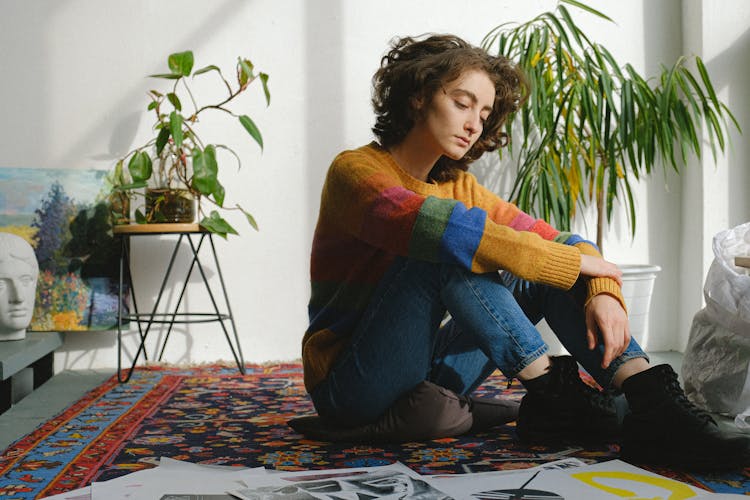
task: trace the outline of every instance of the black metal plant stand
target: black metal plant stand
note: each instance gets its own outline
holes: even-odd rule
[[[148,360],[145,344],[152,326],[156,324],[167,324],[168,328],[159,352],[158,361],[162,359],[172,328],[176,324],[219,322],[239,370],[241,374],[245,374],[244,360],[235,323],[213,240],[212,233],[204,230],[197,224],[134,224],[114,226],[113,233],[121,238],[121,249],[119,263],[118,309],[117,340],[118,344],[117,367],[117,375],[120,383],[128,382],[141,354]],[[178,235],[156,299],[151,312],[139,312],[131,270],[130,238],[156,235]],[[177,254],[184,240],[188,242],[193,255],[176,304],[173,310],[159,313],[159,307],[173,269]],[[178,312],[193,270],[197,267],[213,307],[213,312]],[[205,241],[208,241],[219,279],[227,312],[221,312],[210,286],[199,257],[199,253]],[[122,366],[122,333],[123,321],[131,321],[136,323],[140,339],[138,348],[131,365],[124,377]],[[123,310],[123,296],[126,285],[131,299],[131,310],[126,314]],[[231,327],[234,339],[234,345],[226,324],[227,320]]]

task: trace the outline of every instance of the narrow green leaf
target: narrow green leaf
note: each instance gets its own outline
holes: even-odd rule
[[[550,22],[554,25],[556,29],[555,33],[563,44],[563,46],[567,48],[569,53],[575,53],[572,49],[568,35],[561,22],[551,13],[546,13],[541,15],[544,19]]]
[[[175,80],[182,78],[182,74],[151,74],[150,77],[157,78]]]
[[[612,19],[601,12],[592,8],[589,6],[576,0],[560,0],[561,3],[563,3],[575,6],[610,22],[615,23]]]
[[[251,118],[246,115],[240,115],[239,120],[242,125],[250,135],[258,144],[263,151],[263,141],[262,136],[260,131],[256,125]]]
[[[221,71],[219,67],[215,65],[210,65],[208,66],[207,66],[197,70],[193,73],[193,77],[211,71],[217,71],[221,75]]]
[[[257,231],[259,230],[257,223],[253,216],[249,213],[248,212],[244,212],[244,214],[249,224]]]
[[[609,67],[615,74],[621,82],[624,78],[622,71],[612,55],[605,47],[597,44],[597,49],[599,53],[607,62]],[[606,71],[603,64],[602,70]]]
[[[170,113],[169,118],[170,132],[174,142],[175,147],[179,149],[182,147],[183,137],[183,117],[175,111]]]
[[[164,148],[168,141],[170,134],[170,128],[162,127],[160,130],[155,143],[157,156],[160,156]]]
[[[631,187],[627,177],[626,177],[623,184],[624,184],[626,195],[627,200],[626,205],[628,209],[628,220],[630,224],[631,228],[631,238],[635,236],[636,226],[636,218],[635,205]]]
[[[704,86],[707,91],[714,106],[714,108],[719,109],[720,107],[718,99],[705,66],[701,58],[696,56],[696,64]]]
[[[124,171],[124,162],[121,158],[116,164],[112,176],[113,184],[116,186],[125,184],[126,182]]]
[[[700,107],[693,94],[692,90],[688,84],[687,79],[686,72],[688,72],[687,68],[681,66],[675,76],[683,97],[687,99],[694,113],[700,114]]]
[[[224,202],[225,198],[225,189],[223,185],[217,179],[215,188],[211,194],[215,202],[219,207],[223,207]]]
[[[721,103],[721,109],[725,115],[726,114],[729,117],[733,124],[736,128],[738,132],[742,133],[742,129],[741,129],[740,125],[735,117],[729,109],[724,103]]]
[[[168,58],[168,67],[172,73],[181,76],[189,76],[192,70],[194,62],[193,51],[183,51],[185,52],[173,53]]]
[[[579,30],[564,5],[560,4],[557,9],[560,13],[563,20],[568,27],[569,31],[573,36],[576,42],[579,46],[583,46],[581,39],[579,35]]]
[[[177,111],[181,111],[182,110],[182,106],[180,101],[178,97],[175,93],[171,92],[167,94],[167,98]]]
[[[271,100],[270,92],[268,87],[268,83],[269,75],[261,72],[259,75],[264,93],[267,104],[267,106],[270,105],[270,98]]]

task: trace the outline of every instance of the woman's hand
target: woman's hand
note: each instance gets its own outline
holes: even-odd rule
[[[596,347],[598,336],[604,345],[604,353],[601,366],[606,369],[613,360],[622,354],[630,343],[630,334],[627,314],[618,300],[610,295],[606,294],[600,294],[593,297],[586,306],[585,310],[586,332],[588,347],[591,351]]]
[[[627,314],[618,300],[610,295],[606,294],[600,294],[593,297],[588,303],[585,310],[588,349],[593,350],[596,346],[598,337],[604,345],[604,353],[602,361],[602,368],[607,368],[612,361],[623,353],[630,341],[630,335]],[[600,257],[582,254],[580,274],[589,277],[605,277],[613,279],[622,287],[622,271],[614,264]]]
[[[604,258],[583,254],[581,254],[580,274],[585,276],[594,277],[607,277],[615,280],[622,287],[622,271],[614,264],[603,259]]]

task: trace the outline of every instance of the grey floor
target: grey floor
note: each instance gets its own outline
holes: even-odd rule
[[[87,392],[103,382],[114,374],[114,370],[88,370],[84,371],[63,371],[19,401],[8,410],[0,416],[0,450],[5,450],[10,444],[23,437],[79,399]],[[676,372],[680,373],[682,354],[675,352],[649,353],[653,364],[668,363],[672,365]]]

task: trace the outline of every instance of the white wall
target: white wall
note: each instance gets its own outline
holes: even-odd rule
[[[684,195],[682,201],[682,250],[680,262],[682,272],[678,350],[686,347],[693,315],[703,306],[702,284],[713,258],[711,245],[714,234],[750,220],[750,201],[747,195],[750,184],[750,176],[746,167],[750,152],[747,142],[735,129],[730,135],[730,149],[715,162],[710,154],[692,162],[682,180]],[[714,81],[719,98],[728,104],[746,135],[750,126],[750,76],[747,71],[750,60],[750,3],[738,1],[724,3],[717,0],[685,0],[683,12],[684,51],[699,55],[704,61]]]
[[[557,4],[552,0],[424,0],[371,2],[336,0],[227,0],[212,2],[193,0],[128,0],[4,0],[0,5],[0,117],[0,167],[109,168],[117,157],[147,138],[151,119],[145,115],[146,91],[159,83],[144,76],[164,69],[166,54],[192,48],[198,65],[217,64],[229,74],[238,55],[250,57],[259,69],[271,74],[272,105],[266,109],[259,93],[243,97],[241,103],[262,129],[266,145],[262,156],[240,128],[206,120],[206,135],[233,146],[243,158],[243,169],[225,168],[221,174],[230,202],[238,202],[254,214],[262,229],[256,234],[238,217],[232,219],[242,236],[216,242],[247,361],[297,359],[306,321],[309,249],[317,213],[319,192],[327,166],[336,152],[371,140],[370,79],[392,36],[451,31],[477,44],[492,27],[503,22],[526,19]],[[692,270],[679,268],[681,185],[668,175],[669,194],[660,179],[639,189],[639,226],[635,242],[631,243],[625,223],[615,223],[606,244],[608,258],[618,262],[651,261],[663,266],[654,301],[654,348],[677,348],[681,274],[690,275]],[[584,14],[576,16],[593,38],[606,44],[620,61],[628,61],[644,73],[653,72],[660,62],[672,62],[681,51],[680,0],[610,2],[598,0],[591,2],[618,22],[615,26]],[[201,325],[173,332],[166,360],[172,362],[206,362],[231,357],[218,327]],[[113,366],[116,360],[114,333],[69,333],[57,357],[57,369]],[[168,245],[153,242],[134,246],[140,304],[149,301],[165,262]],[[206,298],[193,287],[187,303],[205,310]],[[131,351],[136,334],[130,331],[125,340]]]

